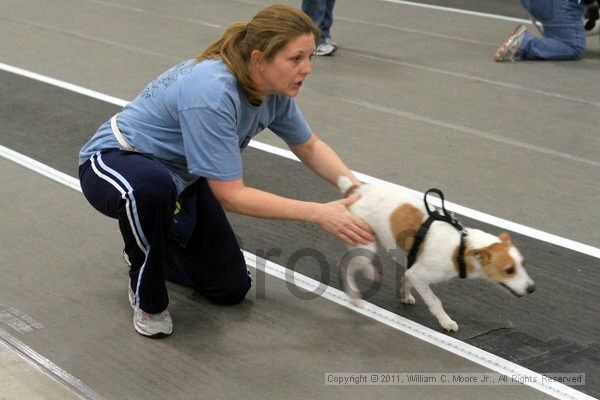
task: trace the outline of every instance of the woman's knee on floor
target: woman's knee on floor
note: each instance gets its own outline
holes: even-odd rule
[[[243,276],[238,279],[225,283],[222,287],[215,290],[210,291],[210,293],[203,293],[204,296],[211,301],[217,304],[226,305],[234,305],[240,303],[245,297],[251,286],[251,279],[249,275],[247,276]]]
[[[583,59],[585,52],[585,44],[581,45],[577,45],[573,47],[573,52],[574,60],[579,60]]]

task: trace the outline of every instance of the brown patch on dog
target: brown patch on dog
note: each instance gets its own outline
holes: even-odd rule
[[[512,245],[509,236],[508,240],[501,238],[502,243],[494,243],[488,247],[477,249],[471,249],[466,252],[467,256],[475,256],[482,266],[485,272],[492,281],[502,281],[512,277],[516,272],[515,260],[510,256],[509,251]]]
[[[354,184],[344,193],[344,198],[346,198],[354,194],[356,190],[361,186]]]
[[[394,211],[390,217],[390,226],[397,245],[405,251],[409,251],[414,243],[414,237],[424,219],[424,212],[409,204],[403,204]],[[422,244],[419,250],[419,255],[424,246]]]

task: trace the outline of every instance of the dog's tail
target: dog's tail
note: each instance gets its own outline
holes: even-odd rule
[[[360,289],[356,282],[356,275],[361,274],[370,281],[381,282],[381,276],[372,263],[372,261],[369,256],[368,259],[364,259],[365,256],[361,256],[346,263],[342,262],[340,266],[339,275],[341,277],[344,290],[353,305],[357,306],[361,306],[362,302],[362,294]],[[359,249],[358,247],[354,249]]]
[[[342,175],[338,178],[337,183],[337,185],[342,194],[344,194],[346,198],[347,197],[347,193],[355,186],[352,182],[347,176]]]

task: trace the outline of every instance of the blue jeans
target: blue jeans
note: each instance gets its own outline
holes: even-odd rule
[[[326,39],[331,38],[330,31],[333,21],[333,9],[335,4],[335,0],[302,0],[302,9],[313,21],[317,25],[321,31],[320,44],[324,43]]]
[[[585,32],[583,27],[582,18],[585,6],[571,3],[566,0],[521,0],[523,7],[537,20],[543,25],[544,37],[539,38],[527,33],[520,45],[517,55],[523,59],[538,60],[576,60],[582,58],[585,50]]]

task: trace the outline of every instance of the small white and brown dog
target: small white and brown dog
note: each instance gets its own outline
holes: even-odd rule
[[[366,184],[358,187],[353,186],[349,178],[342,176],[338,179],[338,187],[346,197],[353,194],[361,195],[360,199],[350,206],[349,210],[369,224],[375,233],[379,244],[388,255],[400,248],[402,254],[408,254],[413,244],[416,232],[428,216],[423,199],[400,187],[384,184]],[[445,331],[458,331],[458,325],[445,312],[439,299],[433,292],[429,285],[446,281],[458,276],[457,257],[462,234],[451,224],[441,221],[434,221],[419,248],[415,263],[405,272],[400,291],[401,302],[405,304],[415,304],[415,299],[410,293],[413,286]],[[477,229],[464,228],[466,235],[464,256],[467,272],[467,278],[485,278],[497,284],[516,296],[523,296],[536,290],[534,284],[524,268],[524,258],[511,241],[510,237],[506,232],[496,236]],[[350,260],[340,266],[340,275],[346,293],[354,305],[360,306],[362,300],[360,291],[356,283],[355,277],[358,272],[372,280],[379,279],[379,275],[372,262],[377,250],[377,242],[366,245],[359,245],[349,250],[358,250]]]

